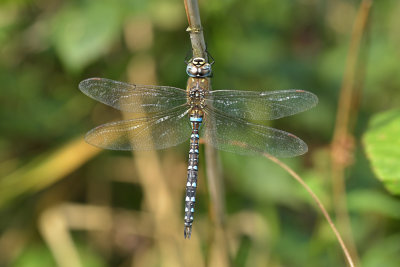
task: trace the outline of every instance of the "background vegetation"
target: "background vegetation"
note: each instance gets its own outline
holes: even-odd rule
[[[191,241],[183,240],[183,201],[188,143],[156,153],[102,152],[84,143],[83,136],[91,127],[122,117],[118,112],[88,98],[78,90],[78,82],[89,77],[102,77],[145,84],[169,85],[184,88],[186,83],[184,59],[190,49],[183,1],[95,0],[77,1],[19,0],[0,3],[0,266],[225,266],[345,266],[343,255],[333,234],[308,195],[286,172],[264,158],[247,157],[221,152],[226,208],[225,240],[218,239],[222,229],[215,229],[214,220],[222,215],[212,213],[205,172],[206,164],[202,157],[194,232]],[[213,85],[215,89],[262,90],[297,88],[313,91],[321,100],[317,107],[302,114],[272,122],[272,126],[294,133],[308,143],[309,151],[306,155],[284,161],[300,174],[319,196],[332,214],[356,262],[364,266],[398,266],[400,259],[400,202],[399,195],[400,77],[399,61],[400,55],[400,1],[375,1],[370,11],[356,62],[353,90],[344,138],[331,145],[337,130],[337,115],[340,89],[344,87],[353,28],[362,1],[352,0],[295,0],[209,1],[201,0],[200,7],[208,50],[215,59]],[[345,153],[331,158],[334,147],[344,148]],[[341,183],[342,172],[345,186]]]

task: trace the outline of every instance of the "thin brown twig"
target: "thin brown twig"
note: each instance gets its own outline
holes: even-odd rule
[[[191,45],[192,45],[193,57],[202,57],[207,59],[207,55],[202,26],[201,23],[199,9],[197,0],[184,0],[185,8],[187,15],[189,25],[187,29],[190,35]],[[219,176],[216,150],[212,147],[205,145],[206,149],[207,173],[208,179],[208,183],[210,187],[211,198],[212,198],[216,208],[215,214],[222,215],[224,209],[220,206],[223,201],[223,194],[221,194],[222,188],[217,182]],[[222,223],[222,220],[216,219],[217,223]]]
[[[230,265],[231,259],[227,244],[227,239],[224,226],[225,222],[225,211],[224,192],[221,179],[220,180],[221,175],[219,159],[216,149],[209,145],[205,145],[205,155],[207,167],[206,167],[208,186],[212,205],[210,205],[216,230],[214,239],[215,241],[213,245],[216,250],[220,252],[215,254],[217,254],[219,265],[223,264],[227,266]],[[193,57],[201,57],[208,60],[208,56],[206,51],[206,47],[201,22],[199,9],[197,0],[184,0],[187,17],[189,25],[187,29],[189,33],[192,47]],[[211,82],[209,82],[210,87],[209,90],[211,90]]]
[[[358,11],[355,21],[351,38],[342,85],[340,92],[334,133],[331,147],[332,151],[332,176],[333,194],[336,216],[339,224],[342,228],[354,259],[358,262],[357,250],[351,233],[350,220],[346,205],[345,169],[352,163],[352,151],[354,147],[353,142],[354,139],[349,128],[351,119],[357,116],[358,109],[353,108],[355,100],[355,87],[357,72],[357,64],[359,60],[359,53],[362,39],[364,35],[370,12],[372,0],[363,0]]]
[[[322,203],[317,196],[312,190],[303,180],[299,175],[288,166],[284,163],[278,159],[266,153],[263,153],[263,156],[269,159],[280,166],[282,168],[288,172],[293,178],[303,186],[313,199],[316,203],[323,214],[328,223],[335,235],[343,251],[348,262],[349,266],[353,267],[355,266],[351,256],[340,234],[336,228],[329,214]]]
[[[188,25],[187,31],[189,32],[192,48],[193,53],[193,57],[201,57],[207,59],[206,47],[203,33],[203,29],[201,23],[200,14],[197,0],[184,0],[185,6],[185,10],[187,15],[188,21],[189,27]]]

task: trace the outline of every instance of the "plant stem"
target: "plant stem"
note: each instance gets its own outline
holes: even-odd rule
[[[353,156],[354,140],[350,130],[351,125],[350,121],[354,122],[357,115],[358,109],[354,108],[355,104],[356,77],[358,72],[357,65],[359,58],[359,53],[362,39],[365,32],[372,3],[372,0],[363,0],[358,11],[355,21],[351,38],[342,85],[340,92],[335,128],[331,147],[332,151],[331,155],[333,195],[335,210],[339,226],[344,231],[344,235],[349,245],[350,251],[356,261],[358,261],[357,251],[352,237],[350,220],[347,209],[346,200],[345,169],[351,164]]]
[[[211,262],[218,262],[218,266],[229,266],[231,261],[228,250],[227,243],[227,239],[225,231],[225,209],[224,192],[220,173],[221,173],[220,163],[216,149],[209,145],[205,145],[205,150],[207,181],[210,197],[212,218],[216,229],[215,233],[214,242],[212,245],[218,253],[213,254],[219,259],[211,259]],[[206,47],[201,22],[199,9],[197,0],[184,0],[187,17],[189,25],[187,29],[189,33],[192,47],[193,57],[201,57],[208,60],[208,56],[206,51]],[[209,82],[210,86],[209,90],[211,90],[211,83]]]
[[[282,168],[288,172],[293,178],[303,186],[310,195],[312,198],[316,203],[323,214],[328,223],[335,235],[345,255],[346,259],[348,262],[349,266],[353,267],[355,266],[351,256],[340,234],[336,228],[329,214],[322,203],[316,195],[312,190],[303,180],[299,175],[288,166],[282,162],[278,159],[264,152],[263,156],[269,159],[277,164]]]
[[[203,29],[201,23],[200,15],[199,11],[198,2],[197,0],[184,0],[185,8],[189,25],[187,29],[190,35],[191,45],[192,45],[193,57],[201,57],[207,59],[206,47],[203,33]]]

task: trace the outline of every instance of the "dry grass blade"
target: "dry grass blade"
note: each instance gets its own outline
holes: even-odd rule
[[[18,196],[28,193],[36,192],[43,189],[67,176],[100,152],[100,150],[85,143],[82,137],[78,137],[78,138],[59,148],[52,152],[37,157],[33,160],[5,177],[2,178],[0,182],[0,207],[4,206]]]
[[[278,159],[266,153],[263,153],[263,156],[269,159],[280,166],[281,167],[285,170],[297,181],[302,185],[311,196],[316,203],[323,214],[328,223],[335,235],[343,251],[348,262],[349,266],[353,267],[355,266],[348,250],[340,234],[336,228],[332,220],[324,206],[317,196],[311,189],[296,172],[295,172],[288,166],[284,163],[282,162]]]

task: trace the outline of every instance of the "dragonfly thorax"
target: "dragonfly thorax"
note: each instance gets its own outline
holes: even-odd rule
[[[205,106],[205,97],[204,99],[205,94],[204,90],[200,88],[196,87],[193,87],[189,92],[188,98],[189,100],[189,105],[193,108],[204,108]]]
[[[200,57],[196,57],[198,58],[193,58],[188,64],[186,70],[187,74],[191,77],[196,77],[200,78],[203,77],[207,77],[211,76],[211,64],[207,63],[205,59]]]

